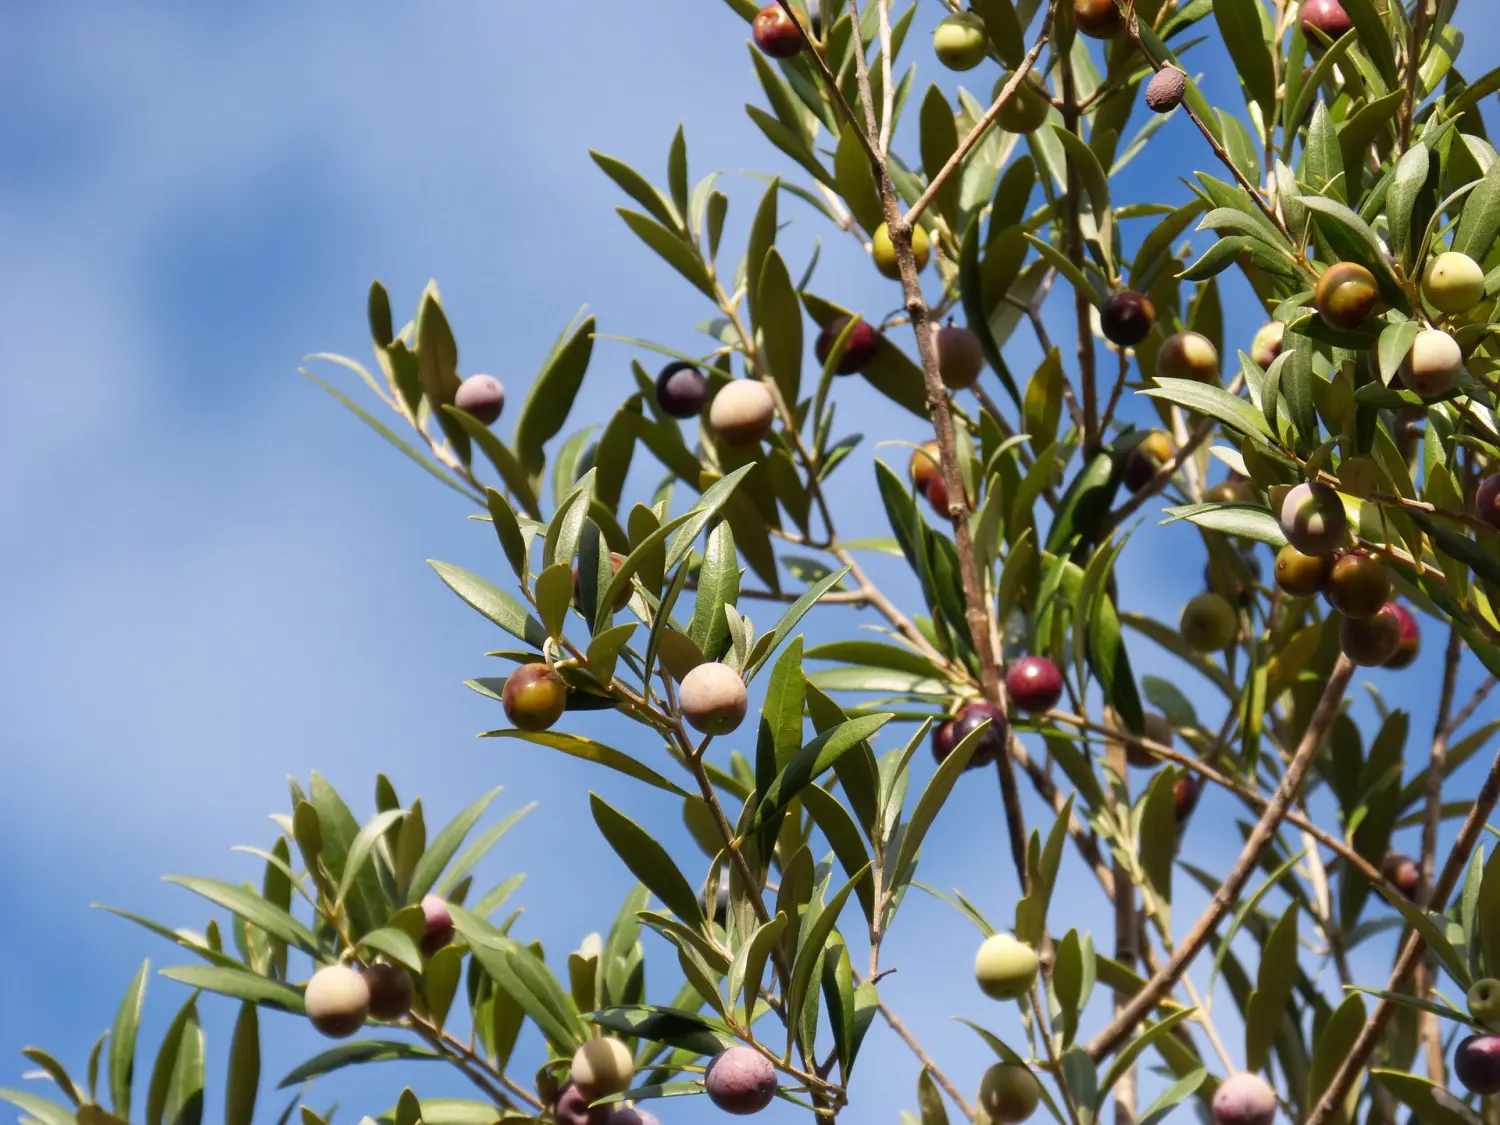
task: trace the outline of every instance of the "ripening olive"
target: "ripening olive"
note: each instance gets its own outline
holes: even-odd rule
[[[1326,555],[1343,546],[1348,534],[1347,516],[1338,491],[1320,482],[1301,483],[1290,489],[1281,504],[1279,514],[1281,529],[1291,544],[1304,554]]]
[[[986,938],[977,952],[975,963],[976,980],[982,992],[996,1000],[1014,1000],[1026,995],[1037,977],[1039,962],[1035,949],[1009,934],[998,933]]]
[[[1038,655],[1027,655],[1012,662],[1006,671],[1005,684],[1010,701],[1018,710],[1029,713],[1045,712],[1057,705],[1064,687],[1061,671],[1051,659]]]
[[[1487,1096],[1500,1093],[1500,1035],[1489,1034],[1470,1035],[1459,1043],[1454,1056],[1454,1070],[1461,1083],[1472,1093]]]
[[[1180,619],[1180,633],[1188,646],[1199,652],[1208,653],[1221,651],[1234,642],[1239,630],[1239,617],[1233,605],[1218,593],[1206,592],[1193,597],[1185,606]]]
[[[1485,275],[1481,266],[1466,254],[1449,251],[1433,257],[1425,272],[1422,287],[1422,294],[1433,307],[1446,314],[1461,314],[1467,312],[1480,302],[1485,293]]]
[[[1462,352],[1456,340],[1445,332],[1435,329],[1423,329],[1415,338],[1409,351],[1398,368],[1398,376],[1403,386],[1427,399],[1442,397],[1457,386],[1464,367]]]
[[[573,605],[581,610],[583,606],[581,584],[581,571],[576,565],[573,569]],[[623,610],[629,603],[632,592],[631,586],[627,583],[616,597],[613,607],[615,611]],[[625,561],[625,557],[617,553],[611,552],[610,561],[612,571],[617,573]]]
[[[1150,432],[1127,454],[1123,476],[1126,487],[1133,493],[1146,486],[1161,468],[1171,460],[1175,453],[1173,443],[1166,433],[1158,430]]]
[[[861,372],[873,360],[879,349],[879,334],[868,322],[858,319],[847,340],[844,351],[834,369],[836,375],[845,375]],[[834,345],[850,321],[850,317],[842,316],[836,318],[823,327],[815,341],[814,350],[819,363],[826,364]]]
[[[715,1055],[706,1068],[704,1079],[707,1094],[717,1108],[735,1115],[754,1114],[766,1108],[774,1098],[777,1087],[776,1072],[771,1062],[751,1047],[735,1044]]]
[[[935,513],[945,518],[950,518],[950,497],[946,482],[943,476],[939,473],[928,480],[922,491]]]
[[[1326,269],[1319,277],[1314,294],[1314,305],[1321,318],[1332,327],[1347,331],[1357,330],[1372,315],[1379,300],[1379,292],[1374,276],[1362,265],[1352,262],[1338,262]]]
[[[953,390],[969,389],[978,379],[984,366],[984,356],[978,336],[966,327],[950,325],[934,329],[933,338],[940,375],[945,386]]]
[[[613,1125],[614,1104],[607,1104],[591,1108],[587,1097],[571,1082],[560,1090],[553,1107],[553,1116],[559,1125]]]
[[[971,70],[982,62],[988,55],[988,41],[985,26],[981,18],[973,12],[960,12],[947,17],[939,23],[934,33],[934,50],[941,64],[951,70],[961,72]]]
[[[1399,651],[1401,635],[1400,621],[1389,604],[1372,616],[1360,618],[1344,617],[1340,625],[1340,648],[1347,657],[1357,665],[1371,667],[1383,665]]]
[[[1122,743],[1106,737],[1105,741],[1106,749],[1112,753],[1123,753],[1130,766],[1144,769],[1155,768],[1161,760],[1149,750],[1137,743]],[[1147,712],[1144,717],[1145,732],[1143,737],[1148,741],[1171,748],[1176,734],[1170,722],[1162,713]],[[1105,705],[1101,724],[1108,730],[1123,733],[1129,730],[1111,705]]]
[[[1500,473],[1496,473],[1484,479],[1477,488],[1475,500],[1475,511],[1476,517],[1500,531]]]
[[[319,968],[309,981],[304,991],[304,1004],[307,1017],[317,1031],[330,1038],[347,1038],[362,1027],[370,1011],[371,994],[364,977],[349,965],[337,964]]]
[[[1176,821],[1180,825],[1189,817],[1201,796],[1202,782],[1193,774],[1185,773],[1175,780],[1173,787],[1174,813]]]
[[[1227,1077],[1216,1090],[1211,1103],[1211,1109],[1214,1125],[1270,1125],[1276,1114],[1277,1102],[1274,1090],[1261,1076],[1251,1072],[1240,1072]]]
[[[634,1105],[622,1105],[618,1103],[602,1108],[613,1108],[613,1113],[609,1116],[608,1125],[660,1125],[659,1119],[649,1112]]]
[[[695,365],[682,361],[675,361],[663,367],[656,380],[655,389],[656,400],[663,412],[673,418],[686,419],[700,414],[707,399],[707,378]]]
[[[763,53],[772,58],[783,59],[793,57],[805,48],[805,40],[793,19],[781,5],[774,0],[759,10],[752,22],[752,33],[755,43]]]
[[[1039,1081],[1025,1064],[1000,1062],[990,1066],[982,1076],[977,1102],[990,1121],[1012,1125],[1025,1121],[1033,1115],[1040,1101],[1041,1089]]]
[[[1156,373],[1158,378],[1184,379],[1216,384],[1220,381],[1220,358],[1216,348],[1208,338],[1197,332],[1185,331],[1173,335],[1163,342],[1156,359]]]
[[[872,236],[872,254],[877,270],[888,279],[899,280],[901,275],[893,243],[886,223],[881,223]],[[912,227],[911,245],[917,272],[923,271],[929,259],[931,247],[928,233],[918,224]]]
[[[1120,347],[1134,347],[1148,337],[1155,323],[1155,307],[1147,296],[1136,291],[1127,289],[1115,292],[1109,297],[1101,314],[1101,328],[1106,339]]]
[[[1179,68],[1170,64],[1164,66],[1153,75],[1146,88],[1144,98],[1147,107],[1158,114],[1163,114],[1169,112],[1182,104],[1186,89],[1186,74]]]
[[[703,733],[717,735],[730,733],[738,727],[745,717],[748,701],[745,684],[739,673],[721,663],[707,662],[694,667],[680,682],[679,699],[683,715],[694,728]]]
[[[1008,734],[1008,722],[1004,713],[984,701],[966,704],[947,726],[950,749],[956,746],[988,719],[989,725],[981,736],[969,762],[969,768],[976,768],[996,762],[1004,752]]]
[[[1114,0],[1073,0],[1073,13],[1075,26],[1079,32],[1092,38],[1104,40],[1112,39],[1124,29],[1124,22],[1121,12]]]
[[[537,732],[549,729],[564,713],[567,696],[567,684],[549,664],[538,662],[521,666],[507,679],[502,692],[502,700],[507,717],[516,728],[524,731]]]
[[[424,918],[424,930],[420,945],[423,953],[430,956],[438,950],[451,942],[455,931],[453,920],[446,901],[436,895],[428,894],[423,897],[420,904]]]
[[[1280,354],[1284,338],[1285,326],[1281,321],[1271,321],[1262,326],[1257,332],[1252,342],[1250,353],[1252,360],[1263,369],[1268,369]]]
[[[1382,667],[1394,670],[1400,670],[1408,667],[1415,662],[1419,655],[1421,638],[1420,626],[1414,615],[1404,606],[1398,603],[1392,603],[1392,609],[1400,624],[1400,641],[1396,652]]]
[[[1017,87],[1012,95],[999,112],[997,120],[1002,129],[1017,134],[1030,133],[1045,124],[1051,108],[1051,102],[1048,95],[1032,83],[1029,74]],[[992,100],[998,100],[1004,86],[1014,78],[1014,71],[1006,71],[997,82],[992,94]]]
[[[1310,597],[1322,592],[1326,587],[1331,574],[1334,558],[1331,554],[1313,555],[1305,554],[1289,543],[1281,548],[1277,555],[1274,571],[1277,584],[1285,593],[1298,597]]]
[[[369,1014],[378,1020],[391,1021],[403,1019],[408,1013],[414,998],[414,987],[408,971],[402,966],[381,962],[366,967],[362,973],[370,995]]]
[[[915,489],[924,492],[931,480],[941,477],[940,455],[938,444],[935,440],[924,443],[920,448],[913,450],[909,466],[909,473]]]
[[[754,379],[736,379],[722,387],[710,405],[709,422],[721,441],[732,447],[743,447],[757,444],[771,431],[775,415],[774,399],[765,385]]]
[[[1417,893],[1421,879],[1420,868],[1412,857],[1391,849],[1383,856],[1381,871],[1385,879],[1407,898],[1414,899]]]
[[[577,1048],[571,1062],[571,1080],[590,1101],[628,1090],[636,1072],[632,1054],[620,1038],[605,1036],[587,1040]]]
[[[1355,550],[1338,556],[1333,563],[1325,592],[1328,602],[1347,617],[1368,617],[1379,612],[1389,600],[1391,589],[1390,574],[1383,563],[1364,552]]]
[[[487,426],[498,420],[503,410],[505,396],[502,384],[492,376],[485,374],[477,374],[465,378],[457,389],[453,404]]]

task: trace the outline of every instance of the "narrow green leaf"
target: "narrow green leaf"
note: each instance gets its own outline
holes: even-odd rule
[[[112,1107],[116,1115],[129,1120],[132,1110],[132,1092],[137,1039],[150,963],[149,959],[143,961],[121,1001],[110,1033],[109,1082]]]
[[[592,815],[601,833],[630,871],[688,926],[700,931],[704,924],[703,912],[697,896],[690,884],[655,837],[605,802],[595,794],[590,793],[590,804]]]
[[[238,1016],[232,1039],[225,1090],[225,1125],[252,1125],[259,1087],[261,1056],[257,1007],[253,1003],[243,1002]]]

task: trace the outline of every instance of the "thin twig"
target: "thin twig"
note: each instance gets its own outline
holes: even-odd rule
[[[1300,790],[1301,785],[1339,710],[1356,665],[1340,655],[1297,750],[1259,821],[1255,824],[1240,854],[1207,907],[1168,959],[1116,1017],[1088,1046],[1088,1054],[1095,1062],[1113,1053],[1138,1024],[1172,988],[1205,944],[1219,923],[1237,901],[1265,846],[1269,843]]]
[[[932,1074],[935,1081],[958,1107],[967,1119],[972,1120],[975,1116],[973,1108],[950,1079],[944,1073],[922,1047],[920,1043],[884,1001],[877,997],[877,1009],[887,1024],[909,1048],[925,1068]],[[856,971],[853,975],[857,986],[860,982],[860,976]]]
[[[1448,856],[1433,892],[1428,910],[1441,913],[1468,863],[1469,858],[1500,795],[1500,751],[1498,753]],[[1389,1000],[1381,999],[1304,1125],[1327,1125],[1337,1106],[1341,1105],[1380,1039],[1396,1007]],[[1401,992],[1425,949],[1425,942],[1420,932],[1412,929],[1384,990],[1389,993]]]

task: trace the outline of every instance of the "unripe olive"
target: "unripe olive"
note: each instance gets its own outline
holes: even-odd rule
[[[967,389],[977,381],[984,365],[984,356],[978,336],[966,327],[949,325],[934,330],[934,341],[938,365],[943,383],[950,389],[957,390]]]
[[[1180,632],[1185,642],[1196,651],[1208,653],[1221,651],[1232,644],[1239,631],[1239,615],[1229,601],[1217,593],[1206,592],[1193,597],[1184,608],[1180,622]]]
[[[1005,679],[1006,689],[1011,702],[1018,710],[1030,713],[1046,712],[1057,705],[1063,690],[1062,673],[1055,663],[1045,656],[1029,655],[1013,661],[1007,669]]]
[[[1320,482],[1298,484],[1289,490],[1281,505],[1279,514],[1282,531],[1293,545],[1304,554],[1317,555],[1329,554],[1343,546],[1348,534],[1347,516],[1340,496],[1334,488]]]
[[[456,392],[454,405],[487,426],[498,420],[503,410],[505,396],[502,384],[492,376],[485,374],[475,374],[464,379]]]
[[[1156,72],[1148,83],[1145,92],[1144,99],[1148,108],[1160,115],[1169,112],[1183,103],[1186,87],[1186,73],[1172,65],[1166,65]]]
[[[1139,292],[1126,289],[1114,293],[1109,297],[1101,314],[1101,328],[1106,339],[1120,347],[1134,347],[1148,337],[1155,323],[1155,309],[1149,298]]]
[[[1074,24],[1079,32],[1092,38],[1104,40],[1113,38],[1124,29],[1123,17],[1114,0],[1074,0],[1073,5]]]
[[[776,1072],[771,1062],[751,1047],[736,1044],[726,1048],[714,1057],[707,1066],[704,1080],[707,1093],[714,1105],[725,1112],[737,1115],[754,1114],[766,1108],[774,1098],[777,1087]]]
[[[745,684],[739,673],[722,663],[708,662],[694,667],[681,681],[679,695],[682,714],[693,727],[703,733],[718,735],[730,733],[738,727],[745,717],[748,701]]]
[[[562,715],[566,706],[567,686],[562,677],[546,663],[538,662],[525,665],[515,671],[506,681],[502,694],[502,700],[507,717],[516,728],[530,732],[539,732],[550,728]]]
[[[1171,460],[1175,453],[1173,443],[1166,433],[1158,430],[1148,434],[1127,453],[1123,477],[1126,487],[1133,493],[1146,486],[1161,468]]]
[[[675,361],[663,367],[656,380],[655,389],[656,400],[663,412],[672,417],[682,419],[694,417],[700,414],[707,399],[707,378],[695,365],[682,361]]]
[[[577,1048],[571,1063],[571,1080],[585,1097],[592,1101],[628,1090],[635,1075],[633,1055],[619,1038],[606,1036],[587,1040]]]
[[[1035,949],[1008,934],[998,933],[987,938],[979,948],[975,962],[975,976],[981,991],[991,998],[999,1000],[1014,1000],[1026,995],[1037,977],[1039,962]]]
[[[934,33],[934,49],[940,63],[950,70],[961,72],[971,70],[988,56],[988,41],[985,27],[981,18],[972,12],[960,12],[949,16],[939,23]]]
[[[608,1104],[591,1108],[587,1097],[571,1082],[560,1090],[553,1107],[553,1116],[559,1125],[613,1125],[614,1104]]]
[[[1476,492],[1475,509],[1476,517],[1500,531],[1500,472],[1483,479]]]
[[[1381,666],[1395,656],[1400,647],[1401,633],[1400,622],[1392,606],[1388,605],[1374,615],[1362,618],[1344,617],[1340,625],[1340,648],[1347,657],[1357,665],[1370,667]]]
[[[346,965],[338,964],[319,968],[309,981],[304,992],[304,1004],[308,1019],[321,1034],[331,1038],[345,1038],[357,1032],[363,1025],[370,1011],[370,990],[363,976],[356,970]]]
[[[805,48],[805,41],[795,22],[782,6],[774,1],[762,7],[752,21],[752,34],[755,42],[761,51],[769,57],[780,59],[793,57]]]
[[[1220,382],[1220,358],[1216,348],[1208,338],[1197,332],[1185,331],[1169,337],[1157,352],[1156,373],[1159,378],[1184,379],[1216,384]]]
[[[1473,259],[1463,253],[1448,251],[1438,255],[1430,261],[1423,277],[1422,294],[1429,304],[1443,313],[1452,314],[1466,313],[1481,301],[1485,293],[1485,276],[1482,267]]]
[[[1459,1043],[1454,1056],[1454,1070],[1461,1083],[1472,1093],[1484,1096],[1500,1093],[1500,1035],[1489,1034],[1470,1035]]]
[[[1252,360],[1263,369],[1268,369],[1280,354],[1284,338],[1285,326],[1281,321],[1271,321],[1262,326],[1257,332],[1252,342],[1250,353]]]
[[[1404,606],[1398,603],[1392,603],[1391,607],[1400,624],[1400,641],[1396,653],[1382,666],[1394,670],[1401,670],[1408,667],[1415,662],[1419,655],[1421,638],[1420,626],[1414,615]]]
[[[924,443],[919,449],[913,450],[909,466],[910,477],[916,490],[925,492],[930,481],[942,476],[938,443],[934,440]]]
[[[1474,982],[1468,991],[1466,998],[1469,1014],[1479,1021],[1500,1021],[1500,980],[1490,977],[1486,977]]]
[[[1040,1084],[1029,1068],[1022,1064],[1001,1062],[990,1066],[982,1077],[977,1101],[990,1121],[1014,1125],[1030,1118],[1039,1104],[1041,1092]]]
[[[1315,289],[1314,304],[1318,313],[1327,324],[1341,330],[1352,331],[1361,327],[1374,311],[1379,300],[1379,292],[1374,276],[1362,265],[1352,262],[1337,262],[1320,275]]]
[[[1050,98],[1041,90],[1033,85],[1028,75],[1017,87],[1013,94],[999,112],[997,120],[1002,129],[1012,133],[1022,134],[1032,132],[1046,123],[1051,106]],[[1007,71],[998,79],[991,98],[997,101],[1003,88],[1014,76],[1014,71]]]
[[[1305,554],[1289,543],[1281,548],[1277,556],[1274,570],[1277,584],[1285,593],[1298,597],[1310,597],[1322,592],[1326,587],[1331,575],[1334,559],[1331,554],[1317,555]]]
[[[1398,376],[1403,386],[1428,399],[1441,397],[1457,386],[1464,367],[1462,352],[1456,340],[1445,332],[1435,329],[1424,329],[1416,337],[1410,350],[1398,369]]]
[[[1222,1082],[1212,1098],[1211,1109],[1215,1125],[1270,1125],[1276,1115],[1277,1103],[1275,1093],[1269,1084],[1257,1074],[1250,1072],[1241,1072],[1230,1076]]]
[[[1253,494],[1249,481],[1237,474],[1233,474],[1223,481],[1204,490],[1204,501],[1216,503],[1232,503],[1249,501]]]
[[[369,966],[361,972],[370,996],[369,1013],[378,1020],[391,1021],[403,1019],[408,1013],[414,997],[414,987],[408,971],[402,966],[381,962]]]
[[[889,233],[888,224],[882,222],[872,235],[872,256],[877,269],[883,276],[898,281],[901,275],[893,243]],[[913,227],[911,244],[917,272],[922,271],[928,263],[931,247],[927,232],[918,224]]]
[[[1368,617],[1379,612],[1389,600],[1391,589],[1390,575],[1384,564],[1362,551],[1351,551],[1337,557],[1333,563],[1325,592],[1328,602],[1347,617]]]
[[[432,893],[423,897],[420,904],[424,917],[424,933],[420,944],[423,953],[429,956],[452,941],[455,932],[452,917],[445,900]]]
[[[879,351],[879,333],[867,322],[860,318],[850,334],[843,353],[835,367],[835,374],[844,375],[861,372],[874,358]],[[818,361],[825,364],[839,336],[843,333],[851,317],[837,317],[822,328],[815,342],[814,349]]]
[[[721,441],[732,447],[743,447],[757,444],[771,431],[775,415],[775,405],[770,391],[756,379],[736,379],[723,386],[710,404],[709,423]]]

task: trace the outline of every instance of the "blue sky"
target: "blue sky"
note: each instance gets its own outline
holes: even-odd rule
[[[87,906],[99,900],[193,927],[206,919],[192,895],[158,882],[165,872],[259,879],[258,865],[228,848],[273,838],[266,813],[285,809],[286,774],[326,773],[366,815],[376,769],[425,802],[431,824],[497,783],[501,813],[536,799],[540,806],[498,849],[490,875],[527,870],[522,928],[558,958],[614,915],[624,872],[588,822],[586,789],[597,787],[696,862],[675,807],[544,752],[472,739],[501,716],[460,682],[481,673],[495,632],[445,591],[422,560],[440,557],[498,577],[505,568],[487,531],[463,507],[295,373],[304,355],[323,349],[368,358],[363,295],[372,276],[385,280],[402,315],[434,276],[459,337],[463,370],[496,373],[516,404],[556,332],[588,301],[603,330],[697,350],[704,302],[636,241],[610,209],[623,199],[586,156],[598,147],[661,179],[672,130],[684,122],[694,177],[723,168],[732,203],[724,256],[732,266],[761,185],[737,172],[788,170],[740,108],[758,97],[741,23],[721,4],[626,5],[584,0],[562,16],[553,5],[339,3],[218,10],[183,4],[14,8],[0,55],[0,124],[0,300],[9,317],[12,429],[0,450],[0,533],[9,579],[0,590],[0,738],[0,888],[19,909],[0,933],[0,957],[12,967],[0,1034],[0,1084],[14,1085],[24,1044],[44,1045],[78,1070],[141,957],[178,964],[171,948]],[[929,900],[913,896],[887,949],[887,996],[966,1090],[987,1061],[978,1040],[948,1018],[963,1013],[1019,1039],[1015,1018],[978,1007],[967,977],[977,935]],[[991,779],[963,785],[929,847],[922,878],[968,892],[998,920],[1008,920],[1015,892]],[[1172,618],[1202,569],[1195,534],[1183,526],[1133,540],[1121,573],[1128,607]],[[868,436],[833,488],[846,536],[886,533],[866,499],[874,441],[922,435],[863,386],[843,385],[842,423]],[[817,234],[826,242],[814,290],[875,313],[899,300],[847,238],[834,242],[806,208],[788,202],[790,260],[804,263]],[[1115,183],[1116,199],[1187,198],[1176,178],[1212,160],[1180,119]],[[915,1062],[881,1030],[857,1070],[857,1100],[914,1107]],[[627,346],[601,341],[570,429],[600,420],[630,391]],[[343,1115],[382,1111],[411,1075],[395,1069],[327,1083],[312,1104],[345,1097]],[[1438,648],[1430,628],[1427,654],[1414,671],[1371,677],[1430,731]],[[267,1076],[272,1080],[321,1044],[290,1019],[267,1016]],[[1233,848],[1210,797],[1196,817],[1192,845],[1205,866],[1220,868]],[[1474,3],[1463,9],[1468,74],[1493,67],[1498,51]],[[147,1000],[150,1049],[184,991],[157,979]],[[210,1058],[222,1065],[233,1006],[206,1003]],[[1091,881],[1059,902],[1054,929],[1089,918]],[[574,726],[603,738],[636,739],[638,728],[595,720]],[[1247,344],[1257,319],[1230,302],[1229,336]],[[1224,71],[1205,55],[1209,95],[1235,100]],[[876,577],[912,604],[900,568],[877,561]],[[809,636],[853,628],[854,616],[831,610]],[[463,1092],[449,1075],[428,1070],[422,1090]],[[1018,335],[1011,366],[1025,373],[1038,356]],[[1163,656],[1143,668],[1198,689]],[[955,82],[922,54],[919,81]],[[913,43],[931,27],[938,5],[923,3]],[[995,77],[988,68],[971,84],[982,97]]]

